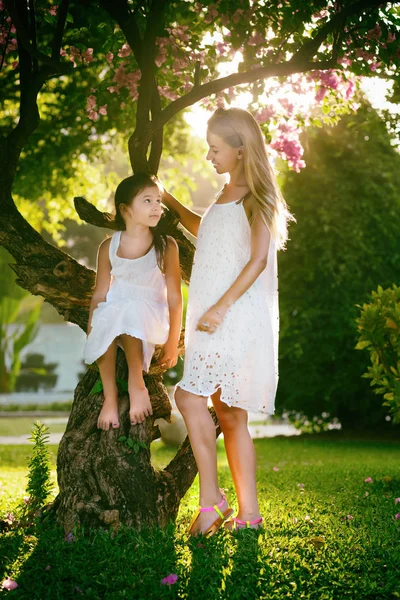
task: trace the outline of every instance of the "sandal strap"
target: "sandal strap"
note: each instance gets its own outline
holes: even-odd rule
[[[224,516],[221,510],[220,509],[226,500],[225,494],[220,490],[222,495],[222,499],[221,500],[218,504],[214,504],[213,506],[209,507],[203,507],[199,506],[198,510],[201,512],[207,512],[216,511],[218,515],[224,518]]]
[[[236,517],[233,517],[235,524],[240,523],[238,524],[244,525],[247,527],[245,528],[250,528],[251,525],[253,525],[261,523],[263,521],[263,517],[250,521],[249,520],[245,521],[241,520]]]

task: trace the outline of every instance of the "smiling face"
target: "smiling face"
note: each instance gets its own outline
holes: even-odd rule
[[[161,192],[158,186],[148,186],[138,193],[136,195],[130,205],[121,205],[120,209],[126,225],[129,219],[133,223],[151,227],[155,227],[160,220],[162,214],[161,199]]]
[[[222,138],[208,129],[207,134],[207,141],[209,148],[206,159],[211,161],[215,169],[218,174],[231,173],[235,171],[242,160],[243,154],[242,147],[235,148],[226,143]]]

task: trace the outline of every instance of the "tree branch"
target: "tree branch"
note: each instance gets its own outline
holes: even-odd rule
[[[336,64],[331,60],[317,63],[309,62],[300,65],[289,62],[265,66],[241,73],[235,73],[225,77],[209,82],[193,89],[187,94],[170,103],[167,107],[163,109],[158,119],[152,123],[152,130],[165,125],[170,119],[183,110],[207,96],[220,92],[227,88],[247,83],[252,83],[258,80],[271,77],[286,76],[296,73],[305,72],[316,69],[323,70],[331,68]]]
[[[53,73],[70,73],[73,67],[69,65],[61,63],[60,60],[55,60],[34,48],[30,40],[27,28],[19,16],[16,6],[16,0],[5,0],[7,8],[17,32],[18,38],[18,46],[22,45],[26,52],[31,56],[39,60],[44,64],[52,68]]]
[[[68,12],[69,0],[62,0],[59,6],[57,16],[57,23],[52,46],[52,60],[59,60],[60,53],[66,20]]]

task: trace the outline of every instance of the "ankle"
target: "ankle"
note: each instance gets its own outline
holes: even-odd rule
[[[220,504],[225,500],[226,500],[222,495],[220,491],[217,492],[219,493],[214,494],[200,495],[200,506],[204,507],[209,506],[213,506],[216,504]]]

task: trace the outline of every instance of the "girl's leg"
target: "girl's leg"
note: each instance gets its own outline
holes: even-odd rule
[[[126,357],[129,371],[128,380],[128,387],[130,402],[130,412],[129,412],[131,424],[135,424],[143,422],[147,416],[152,415],[152,408],[149,394],[143,379],[143,353],[142,342],[140,339],[124,334],[120,336]]]
[[[254,445],[247,426],[248,415],[246,410],[235,407],[230,407],[220,400],[220,389],[211,397],[224,437],[224,442],[229,465],[232,475],[238,500],[239,510],[237,517],[242,520],[255,520],[260,517],[256,484],[256,457]]]
[[[97,421],[97,427],[104,430],[109,430],[111,424],[112,428],[119,427],[118,402],[118,391],[116,381],[116,359],[117,343],[115,339],[105,353],[97,361],[103,386],[104,398],[104,402]]]
[[[178,387],[175,393],[175,402],[184,419],[195,458],[199,473],[200,483],[200,506],[212,506],[221,502],[221,493],[218,485],[216,439],[215,425],[207,407],[207,398],[190,393]],[[215,511],[201,513],[196,521],[195,527],[197,531],[205,532],[218,516]],[[225,501],[219,510],[223,512],[227,510],[228,505]]]

